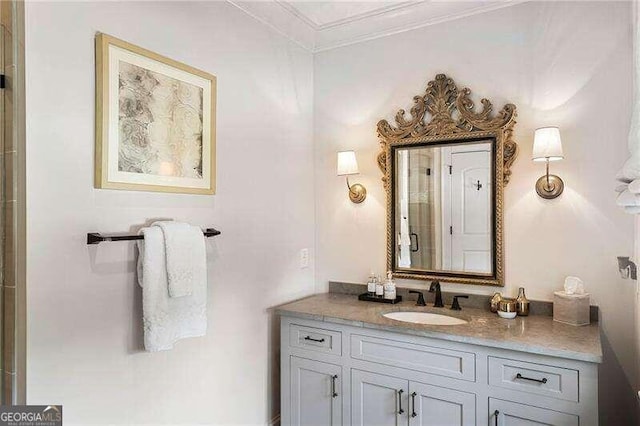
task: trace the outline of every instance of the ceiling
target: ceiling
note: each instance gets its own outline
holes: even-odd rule
[[[408,1],[372,1],[368,2],[360,1],[280,1],[281,5],[288,8],[316,29],[320,29],[342,24],[355,20],[365,18],[373,14],[384,13],[393,9],[417,3],[416,1]]]
[[[522,3],[528,0],[447,0],[359,1],[337,0],[316,1],[294,0],[275,0],[257,1],[227,0],[245,12],[289,38],[308,50],[316,52],[356,43],[425,26],[448,21]]]

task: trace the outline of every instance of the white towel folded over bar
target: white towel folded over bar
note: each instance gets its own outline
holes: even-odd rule
[[[151,225],[160,227],[163,231],[166,255],[166,265],[168,280],[168,289],[170,297],[180,297],[191,295],[193,284],[197,271],[206,267],[206,254],[205,243],[203,233],[200,228],[186,223],[170,221],[158,221]]]
[[[206,255],[204,241],[202,247],[194,249],[193,257],[198,257],[203,262],[194,262],[191,273],[191,293],[180,297],[171,297],[169,289],[169,277],[167,271],[167,251],[165,245],[165,235],[161,226],[152,226],[139,231],[144,235],[144,240],[138,241],[139,258],[138,263],[138,280],[143,290],[143,304],[144,346],[147,351],[158,351],[172,349],[175,342],[184,338],[202,336],[206,334],[207,324],[206,310],[207,290]],[[202,241],[204,237],[199,230]]]

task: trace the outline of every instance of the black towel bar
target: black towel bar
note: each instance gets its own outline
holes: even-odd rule
[[[87,233],[87,244],[90,245],[94,244],[98,244],[102,242],[121,241],[125,241],[140,240],[144,239],[143,235],[126,235],[104,236],[99,233]],[[211,237],[222,234],[221,232],[213,228],[208,228],[202,231],[205,237]]]

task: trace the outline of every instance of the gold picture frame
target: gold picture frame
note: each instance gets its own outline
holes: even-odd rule
[[[496,115],[492,114],[493,106],[488,99],[481,99],[482,108],[481,112],[475,112],[474,104],[470,98],[471,91],[467,88],[459,90],[453,80],[444,74],[437,74],[435,80],[429,81],[425,94],[414,96],[414,105],[410,111],[411,117],[407,119],[404,110],[397,111],[394,126],[386,120],[381,120],[376,124],[381,148],[377,158],[378,165],[383,174],[382,180],[386,193],[387,251],[387,268],[398,278],[426,280],[439,280],[455,283],[483,285],[504,286],[504,249],[503,236],[504,206],[504,187],[508,184],[511,174],[510,169],[518,154],[518,147],[512,136],[517,114],[515,104],[506,104]],[[494,174],[493,201],[493,270],[490,275],[444,271],[397,268],[395,260],[395,230],[393,180],[394,174],[393,150],[399,147],[434,145],[441,143],[464,143],[487,138],[495,141],[493,165]]]
[[[103,33],[97,33],[95,38],[96,60],[96,125],[95,188],[209,195],[216,193],[216,76]]]

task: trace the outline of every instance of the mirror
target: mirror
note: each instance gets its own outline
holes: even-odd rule
[[[503,189],[510,177],[510,167],[517,155],[517,146],[511,137],[515,120],[515,106],[508,104],[495,116],[491,115],[492,106],[488,100],[482,99],[483,111],[476,113],[467,88],[459,92],[452,79],[441,74],[428,84],[426,94],[414,97],[415,104],[411,111],[411,119],[407,119],[403,110],[398,111],[395,127],[382,119],[378,124],[378,133],[381,139],[382,150],[378,157],[378,163],[384,174],[383,180],[387,194],[387,263],[394,276],[402,278],[430,279],[471,284],[504,285],[502,228],[503,224]]]
[[[397,269],[411,269],[476,273],[490,276],[493,271],[493,179],[492,174],[493,140],[488,139],[467,143],[457,143],[427,146],[398,147],[394,149],[395,183],[394,193],[395,249]]]

